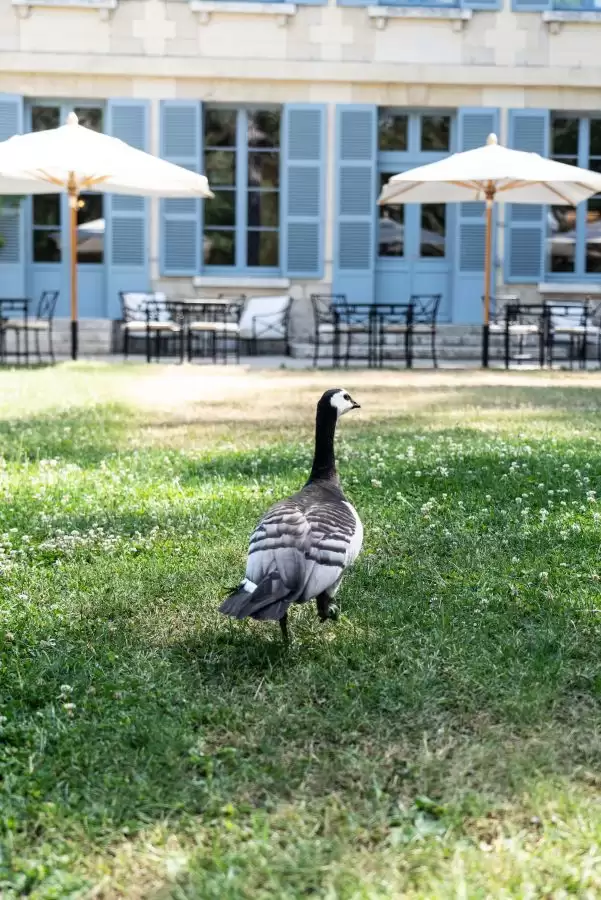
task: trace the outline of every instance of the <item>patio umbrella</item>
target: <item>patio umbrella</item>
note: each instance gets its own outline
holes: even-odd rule
[[[378,201],[381,206],[411,203],[450,203],[484,201],[486,205],[485,267],[483,345],[482,364],[488,366],[488,351],[492,241],[492,211],[494,203],[543,204],[574,206],[601,191],[601,174],[544,158],[537,154],[508,149],[498,144],[496,135],[490,134],[485,146],[453,155],[434,163],[407,171],[392,177],[383,188]]]
[[[70,277],[72,358],[77,359],[78,317],[77,276],[77,212],[81,191],[169,198],[212,197],[206,177],[180,167],[132,147],[119,139],[80,126],[76,114],[71,111],[65,125],[55,129],[14,136],[0,144],[0,195],[67,193],[69,198],[70,218]]]

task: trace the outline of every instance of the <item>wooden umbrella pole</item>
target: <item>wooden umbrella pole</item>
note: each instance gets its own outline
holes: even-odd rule
[[[486,191],[486,215],[485,238],[485,275],[484,298],[483,333],[482,354],[482,367],[487,368],[489,364],[489,339],[490,317],[490,294],[491,278],[492,256],[492,241],[493,237],[492,220],[493,208],[495,193],[495,188],[490,182]]]
[[[76,361],[78,355],[78,308],[77,263],[77,216],[79,197],[74,173],[70,173],[68,184],[68,194],[70,225],[70,283],[71,305],[71,358]]]

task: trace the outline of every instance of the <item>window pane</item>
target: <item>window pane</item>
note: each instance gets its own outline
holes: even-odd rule
[[[57,194],[33,195],[33,225],[55,226],[60,227],[61,217],[60,213],[61,205],[61,196]]]
[[[601,156],[601,119],[592,119],[590,122],[590,133],[589,152],[591,156]]]
[[[209,109],[205,111],[204,126],[204,143],[205,147],[236,147],[236,127],[237,113],[235,110],[213,109]]]
[[[60,237],[60,231],[34,229],[33,234],[33,261],[37,263],[48,263],[61,262]]]
[[[379,140],[379,149],[382,151],[406,151],[408,148],[408,115],[395,113],[380,109],[379,114],[378,130]]]
[[[235,186],[235,181],[236,155],[235,151],[228,151],[218,150],[216,151],[210,151],[205,153],[205,174],[211,185],[220,185]]]
[[[575,264],[576,233],[575,229],[576,223],[576,212],[574,208],[556,206],[551,208],[549,219],[550,223],[550,231],[548,239],[550,272],[565,272],[569,273],[574,272]]]
[[[382,257],[402,257],[404,253],[404,217],[405,205],[398,206],[378,206],[379,221],[378,226],[378,255]],[[393,173],[380,175],[380,190],[386,185]]]
[[[279,234],[275,231],[266,231],[262,232],[249,230],[247,233],[247,266],[252,267],[258,266],[265,267],[277,267],[279,263]]]
[[[56,128],[61,124],[60,119],[60,110],[58,107],[42,106],[34,106],[32,109],[32,131],[36,132]]]
[[[578,148],[579,120],[575,118],[558,117],[554,117],[552,121],[551,155],[578,156]]]
[[[83,194],[81,198],[84,204],[78,211],[77,254],[78,262],[86,264],[102,264],[104,260],[104,239],[103,194]]]
[[[79,124],[97,132],[103,132],[103,112],[101,108],[91,107],[75,107],[74,110],[79,120]]]
[[[441,257],[445,255],[446,217],[446,204],[422,204],[421,210],[420,257]]]
[[[426,151],[447,152],[450,147],[450,116],[433,116],[425,115],[421,117],[421,150]]]
[[[597,273],[601,272],[601,195],[597,195],[588,201],[586,228],[586,273]]]
[[[231,266],[235,265],[235,231],[231,231],[206,229],[204,235],[204,261],[206,265],[213,266]]]
[[[206,226],[219,227],[233,227],[236,223],[235,192],[227,190],[225,191],[215,191],[215,197],[204,204],[204,220]]]
[[[556,157],[555,160],[564,164],[575,166],[579,165],[576,157]]]
[[[263,153],[250,153],[248,161],[248,182],[250,187],[276,188],[279,187],[279,166],[280,160],[279,153],[273,153],[265,152]]]
[[[247,138],[249,147],[264,148],[279,148],[280,142],[280,113],[277,111],[248,111],[248,131]]]
[[[248,195],[248,227],[277,227],[279,223],[279,193],[274,192],[266,193],[262,193],[250,191]]]

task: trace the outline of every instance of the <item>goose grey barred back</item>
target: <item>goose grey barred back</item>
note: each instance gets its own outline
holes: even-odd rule
[[[259,522],[250,539],[245,578],[235,591],[225,599],[219,608],[222,613],[237,619],[249,618],[279,621],[284,640],[288,640],[287,615],[290,605],[316,599],[318,614],[322,622],[337,618],[338,610],[331,601],[339,587],[345,571],[356,559],[362,547],[363,527],[355,510],[345,497],[336,470],[334,448],[334,438],[338,418],[359,405],[343,389],[330,389],[323,394],[317,405],[314,458],[310,476],[304,487],[294,495],[273,505]]]

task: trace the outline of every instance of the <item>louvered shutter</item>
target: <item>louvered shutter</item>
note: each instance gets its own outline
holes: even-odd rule
[[[283,269],[286,276],[293,278],[323,278],[324,181],[325,166],[326,108],[321,105],[287,104],[284,109],[283,130],[283,188],[282,197],[283,225],[281,232]]]
[[[201,269],[202,221],[201,201],[197,199],[169,199],[161,202],[161,271],[163,275],[193,276],[199,274]],[[202,139],[202,111],[200,102],[169,100],[161,103],[161,155],[164,159],[195,172],[201,173]]]
[[[334,292],[345,294],[350,302],[373,302],[374,290],[376,205],[377,149],[377,110],[375,106],[341,105],[337,109],[336,146],[336,185],[334,271]]]
[[[148,235],[149,201],[143,197],[123,195],[108,195],[105,199],[105,248],[107,267],[107,312],[109,318],[116,319],[121,318],[121,310],[119,293],[125,291],[144,291],[150,287]],[[107,105],[107,133],[140,150],[149,151],[149,102],[126,99],[110,99]]]
[[[543,279],[544,271],[547,206],[532,204],[508,204],[505,213],[505,280],[509,283],[537,283]],[[529,110],[509,110],[509,146],[513,149],[537,153],[547,158],[549,152],[550,117],[548,110]]]
[[[459,324],[474,324],[482,322],[482,297],[484,293],[485,227],[485,204],[481,202],[466,202],[458,205],[457,222],[457,246],[458,250],[454,273],[453,308],[453,321]],[[489,133],[498,133],[498,109],[460,109],[458,115],[458,150],[463,151],[477,148],[485,144]],[[494,237],[497,212],[493,212],[493,262],[495,258],[495,244]],[[491,274],[491,290],[494,283],[495,269],[493,264]]]
[[[0,208],[0,232],[3,242],[0,252],[0,296],[9,297],[24,297],[26,293],[25,278],[25,255],[24,212],[21,203],[15,204],[14,199],[8,199]],[[0,94],[0,141],[4,141],[16,134],[23,133],[23,100],[19,96]]]

